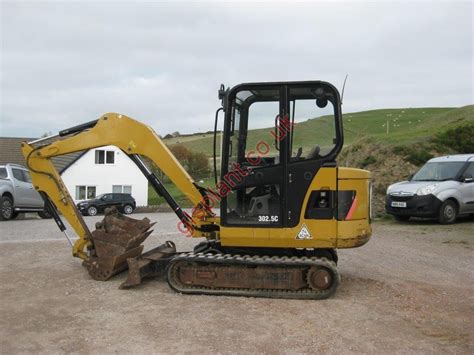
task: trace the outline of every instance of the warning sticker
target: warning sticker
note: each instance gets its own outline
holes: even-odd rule
[[[297,240],[301,240],[312,239],[311,233],[306,225],[307,224],[303,224],[299,233],[297,234],[296,239]]]

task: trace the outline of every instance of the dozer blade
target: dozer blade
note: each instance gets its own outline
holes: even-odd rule
[[[95,250],[95,254],[83,263],[92,278],[96,280],[103,281],[107,280],[111,277],[127,269],[127,259],[137,257],[142,254],[143,247],[141,244],[153,231],[149,229],[154,225],[148,218],[138,220],[124,216],[118,212],[116,208],[112,207],[105,210],[105,218],[100,222],[96,223],[96,230],[92,232],[92,238]]]
[[[132,257],[127,259],[129,271],[127,279],[120,286],[121,289],[129,288],[141,284],[143,278],[148,278],[156,276],[164,275],[165,273],[166,266],[171,258],[175,256],[176,252],[176,247],[174,243],[170,241],[168,241],[163,244],[143,254],[136,257]]]

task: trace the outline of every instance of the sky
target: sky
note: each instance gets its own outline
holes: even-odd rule
[[[1,69],[0,136],[36,137],[98,118],[106,112],[120,112],[152,126],[157,133],[163,135],[176,131],[187,133],[212,130],[215,110],[220,106],[216,93],[221,83],[229,88],[243,82],[313,80],[326,80],[341,90],[346,73],[348,77],[344,95],[343,113],[381,108],[461,106],[473,104],[473,3],[453,1],[439,2],[372,2],[350,1],[315,2],[149,2],[127,1],[1,1]]]

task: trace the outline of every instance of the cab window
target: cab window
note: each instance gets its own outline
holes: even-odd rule
[[[306,87],[304,88],[291,88],[289,95],[289,117],[287,117],[291,128],[289,140],[289,162],[295,162],[310,159],[319,159],[325,157],[335,148],[336,141],[335,109],[330,94],[326,93],[323,88],[318,87],[310,88]]]
[[[237,93],[232,103],[232,109],[229,151],[229,170],[233,170],[233,164],[251,165],[255,167],[264,166],[275,165],[280,163],[279,154],[279,145],[275,140],[275,125],[279,116],[280,104],[279,89],[262,89],[256,90],[243,90]]]
[[[264,102],[256,102],[250,105],[248,111],[249,118],[248,122],[247,145],[246,143],[245,156],[247,161],[252,164],[259,165],[274,165],[279,164],[279,145],[274,143],[274,126],[279,114],[279,101],[266,101]]]

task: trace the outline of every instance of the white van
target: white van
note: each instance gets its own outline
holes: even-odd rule
[[[388,187],[386,197],[386,212],[392,215],[398,220],[407,220],[411,217],[437,218],[441,224],[453,224],[457,217],[463,215],[474,214],[474,154],[464,154],[439,157],[429,160],[410,180],[393,184]]]

